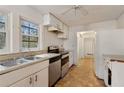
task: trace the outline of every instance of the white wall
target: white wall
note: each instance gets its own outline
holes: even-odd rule
[[[96,23],[94,23],[89,25],[89,30],[96,30],[94,31],[107,30],[105,29],[110,30],[118,28],[117,27],[117,21],[115,20],[110,20],[108,21],[104,21]]]
[[[124,13],[121,15],[120,16],[117,20],[117,27],[120,28],[124,28]]]
[[[77,55],[78,59],[82,58],[83,56],[83,40],[81,32],[78,32],[77,35]]]

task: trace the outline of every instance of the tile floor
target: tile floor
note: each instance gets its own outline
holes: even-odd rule
[[[84,58],[86,59],[81,59],[78,64],[79,65],[75,66],[71,67],[71,68],[67,74],[64,78],[59,80],[55,86],[56,87],[105,87],[103,80],[98,79],[95,75],[95,73],[93,69],[94,69],[93,66],[93,59],[91,58]]]

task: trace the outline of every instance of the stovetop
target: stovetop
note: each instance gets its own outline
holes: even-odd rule
[[[70,52],[67,50],[60,51],[60,50],[58,47],[54,46],[49,46],[48,49],[48,53],[56,53],[62,55],[68,54]]]

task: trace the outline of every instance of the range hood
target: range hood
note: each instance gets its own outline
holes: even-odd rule
[[[54,26],[49,26],[48,29],[48,31],[53,32],[59,33],[63,33],[63,31]]]

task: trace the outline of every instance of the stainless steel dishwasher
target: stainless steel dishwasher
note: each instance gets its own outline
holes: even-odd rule
[[[49,66],[49,85],[50,87],[54,85],[60,77],[61,75],[61,57],[59,54],[59,56],[52,58],[49,60],[50,65]]]

